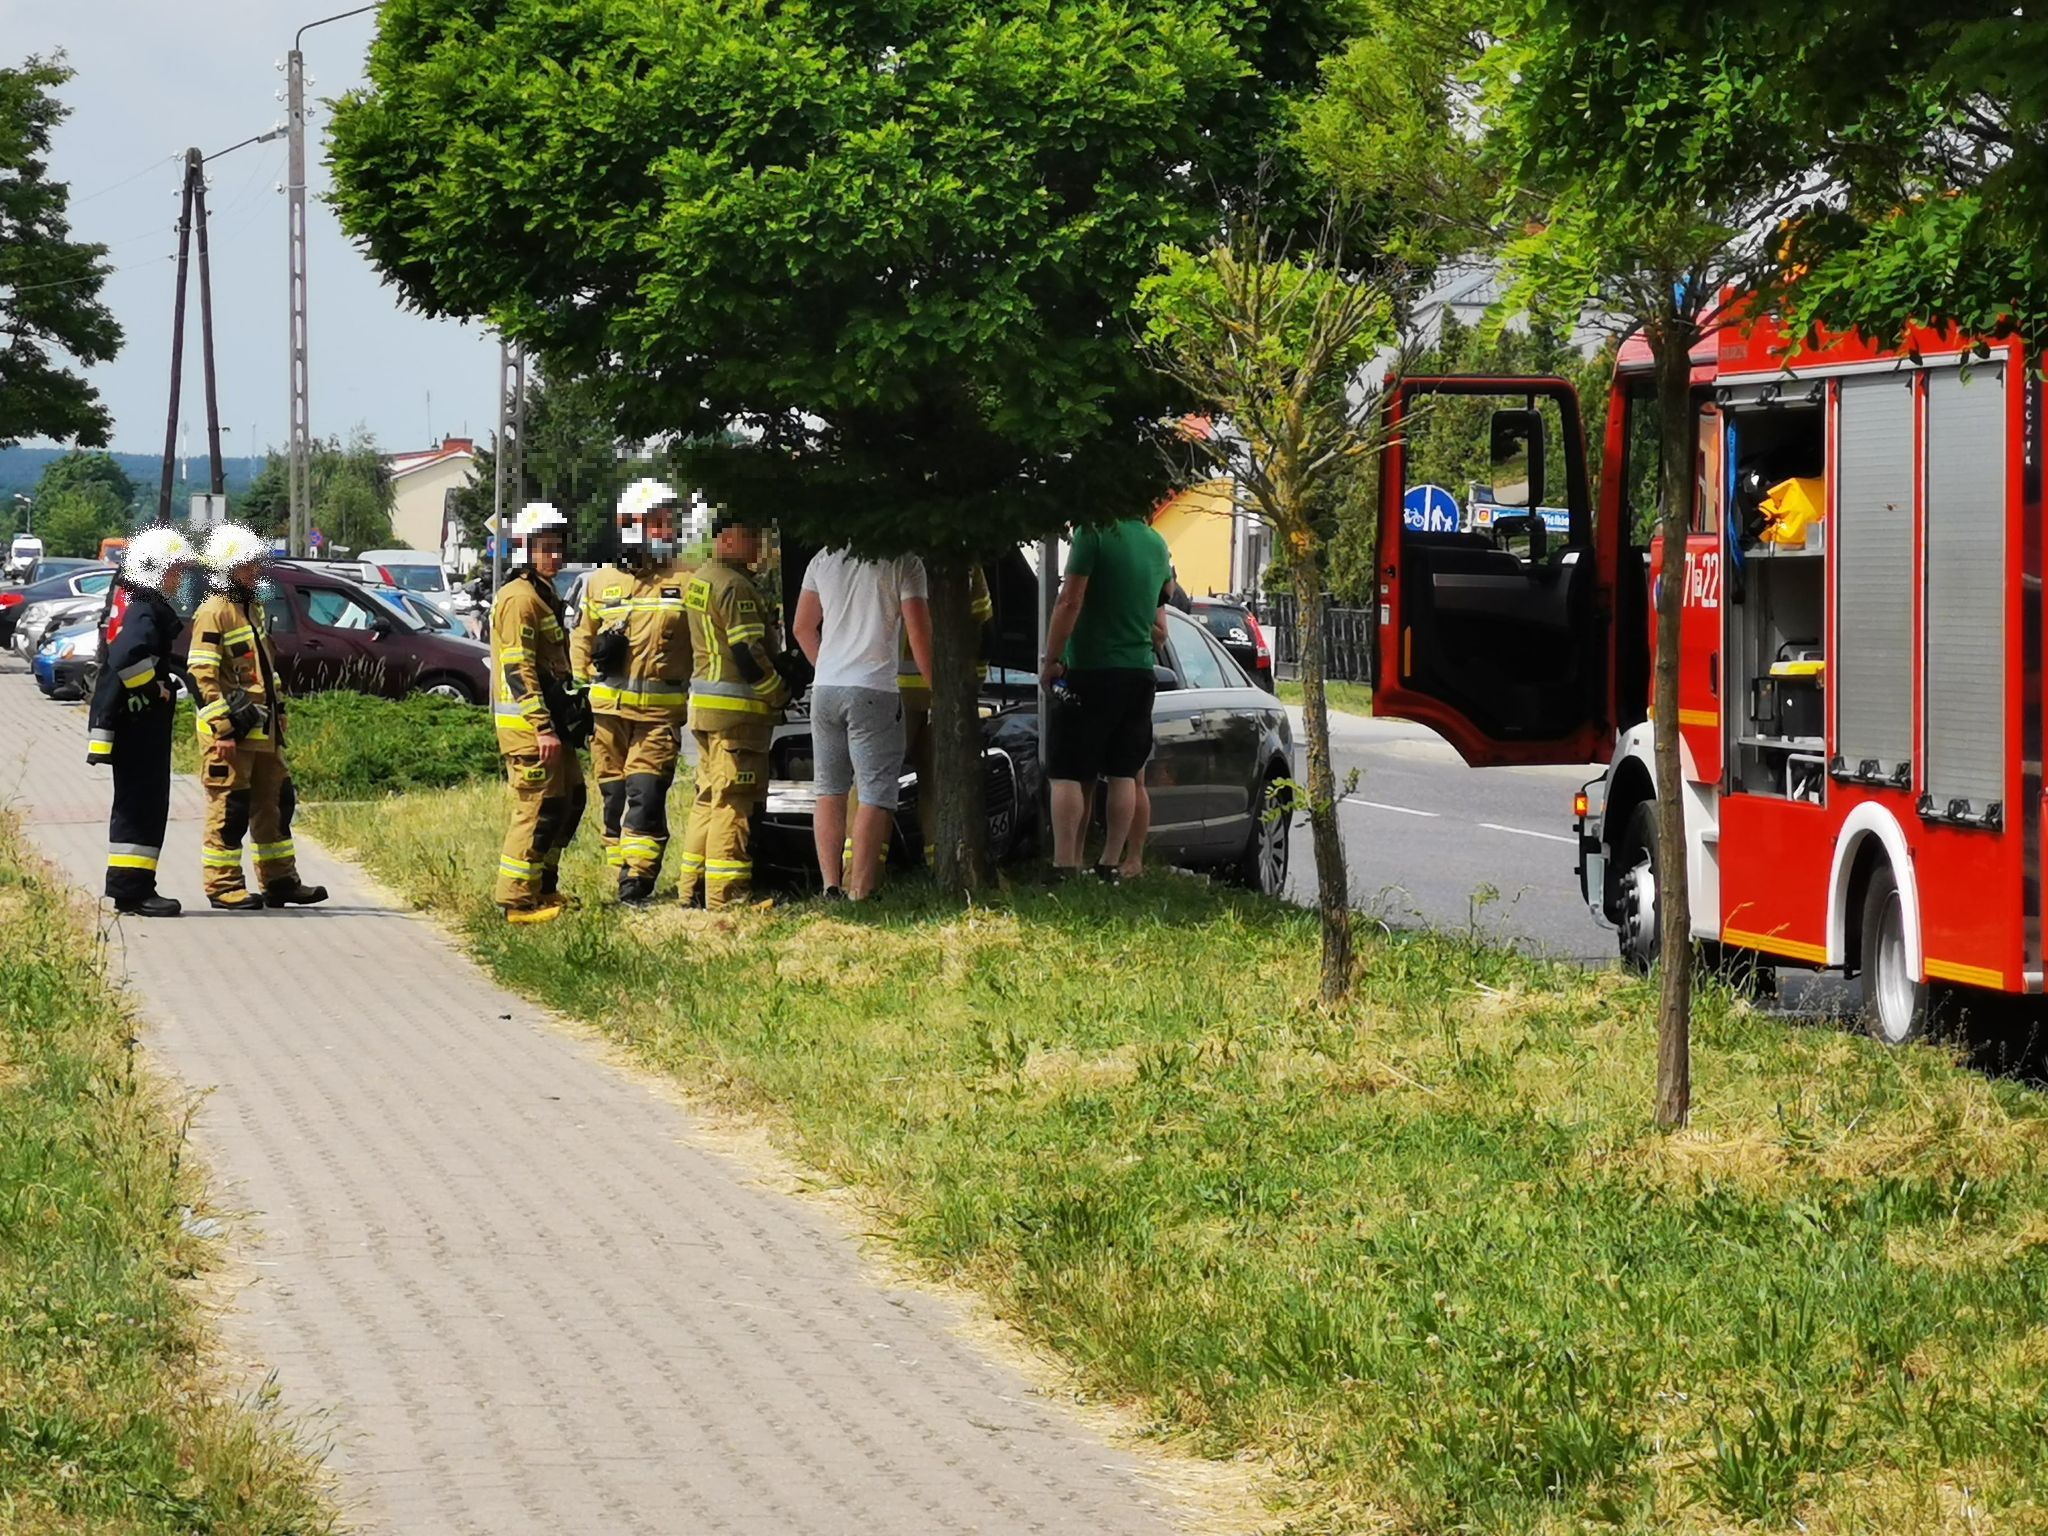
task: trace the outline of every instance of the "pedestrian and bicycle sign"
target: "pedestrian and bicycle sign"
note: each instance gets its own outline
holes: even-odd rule
[[[1419,532],[1458,532],[1460,528],[1460,509],[1457,499],[1444,488],[1429,483],[1410,487],[1403,496],[1403,524],[1407,530]]]

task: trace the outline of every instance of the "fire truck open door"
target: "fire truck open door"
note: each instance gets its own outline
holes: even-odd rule
[[[1473,766],[1604,761],[1613,744],[1610,672],[1611,591],[1620,550],[1598,550],[1577,393],[1561,378],[1417,377],[1400,382],[1386,406],[1398,434],[1382,460],[1379,517],[1375,714],[1417,721],[1436,730]],[[1437,492],[1416,490],[1425,441],[1439,463],[1468,443],[1471,481],[1443,490],[1466,497],[1451,528]]]

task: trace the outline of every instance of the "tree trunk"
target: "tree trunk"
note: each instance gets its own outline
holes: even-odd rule
[[[1653,680],[1654,762],[1656,777],[1657,894],[1660,938],[1656,1123],[1667,1128],[1683,1127],[1689,1118],[1691,1094],[1689,1021],[1693,959],[1682,768],[1679,743],[1679,680],[1681,617],[1686,579],[1687,537],[1693,520],[1696,476],[1690,352],[1697,328],[1690,320],[1668,314],[1647,332],[1656,361],[1661,447],[1661,578],[1656,591],[1656,654]]]
[[[1298,605],[1299,669],[1303,691],[1308,783],[1308,810],[1317,874],[1317,904],[1321,922],[1321,1000],[1328,1005],[1342,1001],[1349,993],[1353,960],[1347,873],[1341,836],[1331,751],[1325,683],[1324,598],[1321,569],[1314,555],[1303,555],[1293,560],[1293,583]]]
[[[934,678],[931,727],[933,733],[935,881],[942,888],[964,898],[987,884],[987,831],[978,710],[979,625],[972,613],[969,563],[963,559],[929,563]]]

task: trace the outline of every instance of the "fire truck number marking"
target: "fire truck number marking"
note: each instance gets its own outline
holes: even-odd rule
[[[1684,605],[1707,609],[1717,609],[1720,602],[1721,578],[1721,554],[1717,551],[1695,553],[1688,550],[1686,557],[1686,583],[1684,597]]]

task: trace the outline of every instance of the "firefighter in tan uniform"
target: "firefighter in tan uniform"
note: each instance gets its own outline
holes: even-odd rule
[[[697,786],[685,836],[679,873],[679,898],[691,904],[701,888],[707,908],[742,904],[752,899],[751,819],[768,793],[770,736],[790,697],[778,623],[750,576],[762,548],[759,529],[721,508],[711,517],[714,557],[690,579],[686,591],[693,661],[688,719],[698,751]]]
[[[208,799],[203,848],[203,887],[213,907],[234,912],[325,901],[326,888],[306,885],[299,879],[291,836],[296,793],[283,754],[286,716],[263,606],[255,591],[269,547],[250,530],[229,523],[214,528],[203,554],[214,589],[193,616],[188,668],[198,692],[197,725],[203,748],[201,779]],[[244,835],[251,837],[260,896],[246,888],[242,862]]]
[[[620,561],[591,573],[571,645],[575,677],[586,680],[594,720],[592,757],[599,781],[608,858],[618,870],[618,900],[642,906],[652,895],[669,838],[667,798],[674,779],[691,673],[690,630],[684,606],[684,575],[675,564],[677,492],[663,483],[643,479],[626,488],[617,507]]]
[[[567,518],[550,504],[533,502],[521,511],[511,530],[513,569],[500,589],[491,614],[493,712],[498,741],[507,769],[512,811],[499,862],[494,898],[511,923],[539,923],[560,916],[565,904],[559,890],[559,861],[580,823],[588,794],[577,749],[581,739],[578,701],[571,688],[568,640],[554,579],[566,559]]]

